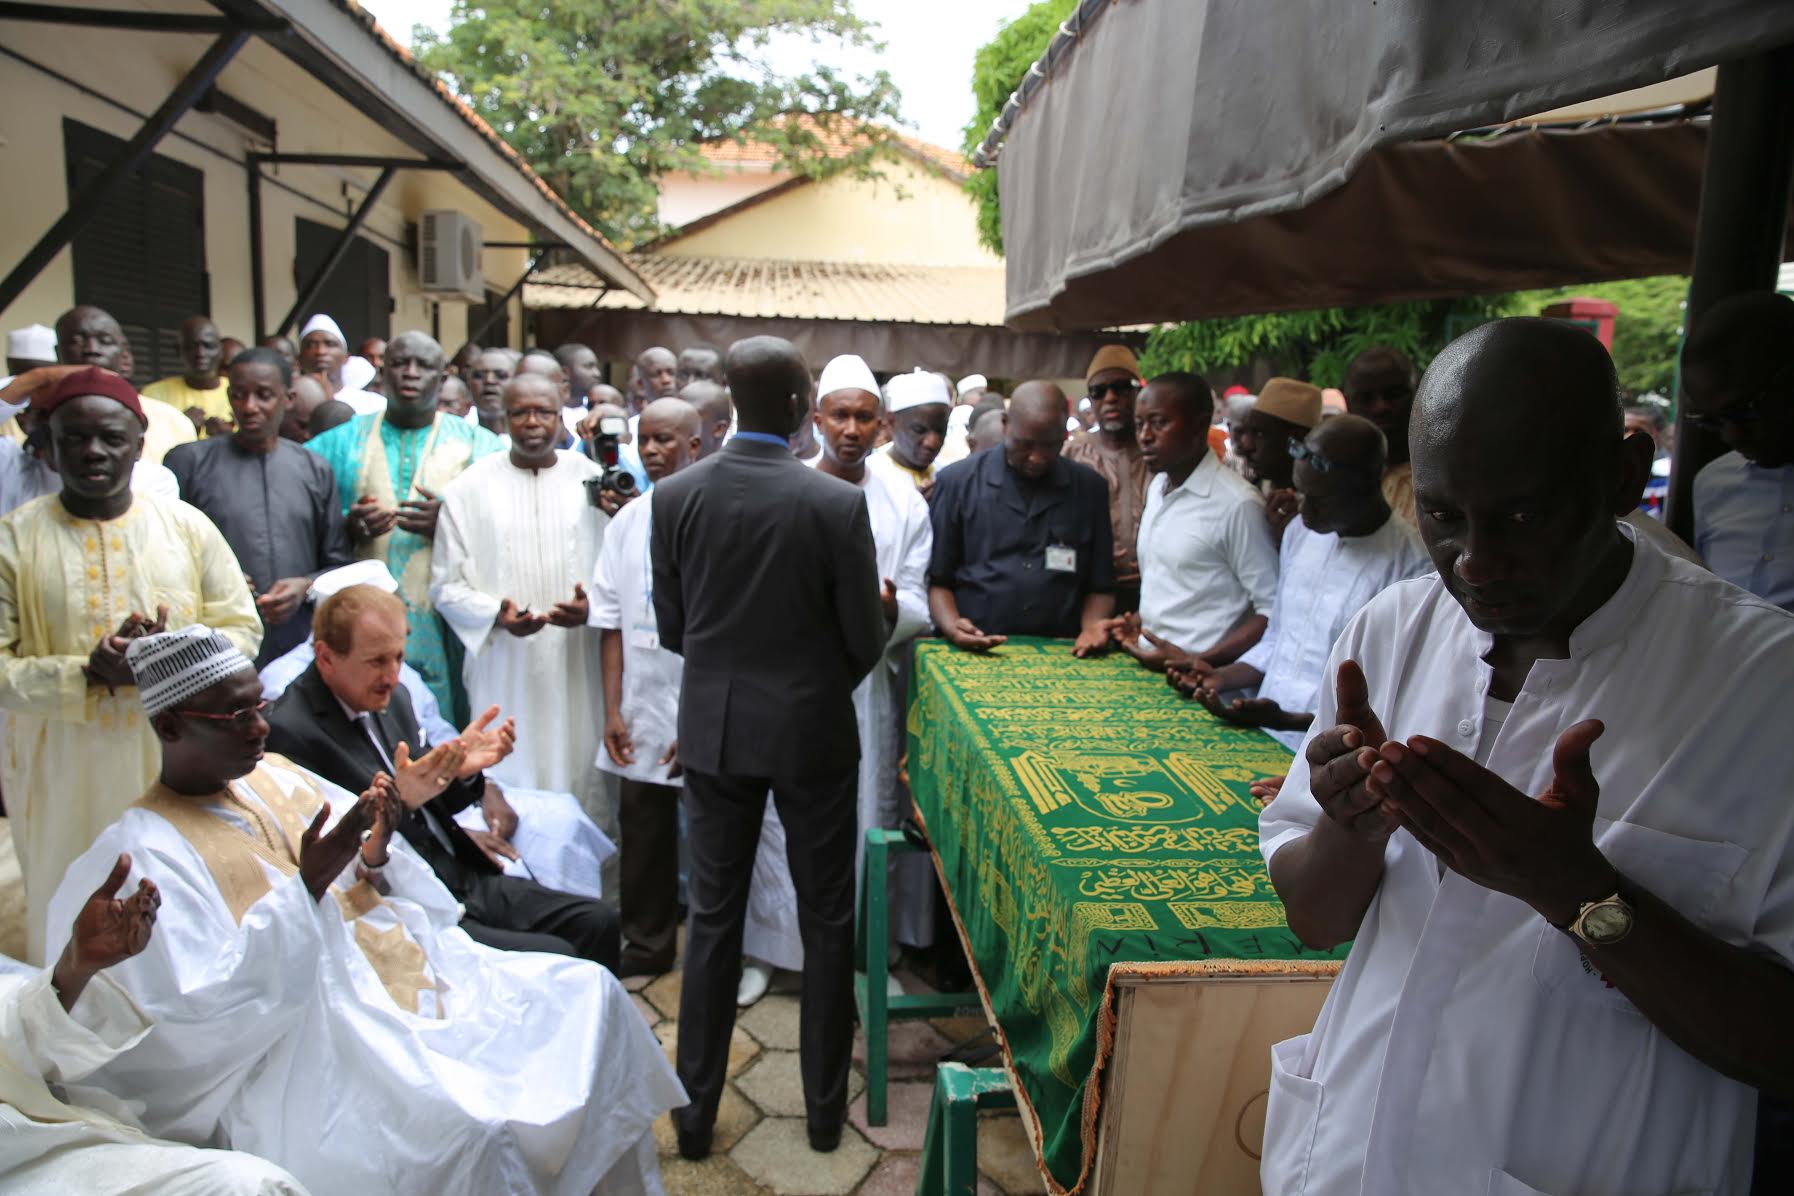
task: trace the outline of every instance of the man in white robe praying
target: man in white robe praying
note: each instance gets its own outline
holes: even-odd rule
[[[863,867],[863,832],[869,828],[899,829],[907,816],[910,803],[896,772],[902,752],[906,661],[910,642],[930,628],[926,574],[933,541],[927,502],[913,484],[868,466],[883,412],[876,380],[862,358],[848,354],[829,361],[821,376],[813,419],[822,450],[815,468],[860,487],[865,495],[874,538],[889,637],[884,656],[853,693],[861,747],[859,791],[860,851],[858,867]],[[783,828],[769,804],[757,858],[743,945],[747,955],[793,970],[801,968],[802,950],[796,924],[796,902],[786,863]],[[933,874],[929,856],[906,853],[892,857],[889,876],[893,937],[901,944],[924,948],[933,942]]]
[[[141,1106],[144,1127],[172,1140],[229,1145],[277,1162],[317,1193],[428,1192],[433,1196],[637,1194],[661,1192],[650,1124],[686,1098],[657,1041],[610,972],[582,959],[481,947],[455,926],[460,913],[448,892],[393,830],[429,776],[394,782],[382,773],[358,800],[334,789],[340,816],[332,823],[324,784],[277,757],[262,759],[267,730],[258,679],[248,658],[206,628],[196,627],[134,641],[129,654],[145,711],[163,747],[160,778],[71,868],[52,905],[54,924],[64,928],[122,851],[132,857],[131,877],[152,875],[163,901],[160,931],[141,954],[112,969],[113,979],[155,1024],[138,1044],[94,1072],[92,1081]],[[454,743],[429,752],[416,764],[453,771]]]
[[[106,880],[79,906],[69,941],[54,967],[35,971],[0,959],[0,1188],[12,1196],[119,1196],[153,1191],[158,1196],[306,1196],[295,1178],[270,1162],[239,1152],[199,1148],[150,1138],[123,1104],[108,1094],[78,1088],[94,1070],[127,1051],[147,1034],[151,1023],[127,994],[109,979],[104,970],[142,951],[151,938],[160,902],[154,883],[144,878],[127,897],[117,896],[132,866],[128,855],[119,856]],[[79,1004],[82,1022],[70,1016]]]
[[[513,755],[492,773],[504,785],[574,793],[607,836],[617,836],[616,782],[596,767],[594,741],[604,724],[599,632],[587,626],[589,603],[584,584],[591,579],[609,517],[589,501],[586,481],[599,479],[602,471],[584,455],[554,449],[561,432],[559,392],[541,375],[519,374],[503,390],[511,441],[509,451],[476,461],[443,492],[432,566],[431,601],[466,648],[462,675],[474,707],[498,706],[516,716],[520,734]]]

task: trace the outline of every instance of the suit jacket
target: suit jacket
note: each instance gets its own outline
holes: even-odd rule
[[[653,599],[661,646],[684,656],[677,748],[683,765],[700,772],[753,777],[801,777],[855,767],[860,751],[851,692],[880,658],[888,636],[868,509],[860,489],[801,464],[783,446],[737,438],[710,457],[659,482],[651,494]]]
[[[288,688],[266,714],[271,728],[266,747],[353,793],[360,793],[387,765],[360,725],[350,719],[322,678],[314,661]],[[455,782],[423,808],[409,813],[396,829],[429,864],[454,895],[462,896],[472,876],[499,871],[456,823],[453,816],[483,795],[484,777],[478,774]],[[394,690],[387,710],[373,714],[390,753],[402,742],[409,745],[414,759],[426,748],[408,694],[402,687]],[[425,809],[450,840],[447,848],[428,825]]]

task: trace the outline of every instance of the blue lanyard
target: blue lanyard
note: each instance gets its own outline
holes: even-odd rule
[[[776,445],[789,449],[789,439],[769,433],[750,431],[737,431],[731,439],[754,441]]]

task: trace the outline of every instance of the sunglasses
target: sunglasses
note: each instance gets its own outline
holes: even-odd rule
[[[1333,461],[1317,450],[1310,448],[1303,438],[1292,436],[1288,440],[1289,454],[1293,460],[1306,462],[1318,472],[1325,474],[1336,471],[1343,474],[1369,478],[1369,472],[1360,466]]]
[[[1092,384],[1087,391],[1087,397],[1094,402],[1102,401],[1108,393],[1120,398],[1135,397],[1141,389],[1140,383],[1130,380],[1122,380],[1103,384]]]
[[[1754,422],[1760,415],[1768,392],[1759,392],[1753,396],[1730,405],[1720,412],[1699,414],[1690,413],[1683,415],[1686,423],[1709,433],[1720,434],[1727,425],[1742,425]]]
[[[229,723],[233,730],[245,731],[252,727],[257,718],[263,716],[272,703],[263,699],[253,705],[226,713],[214,713],[183,709],[174,711],[179,715],[208,721]]]

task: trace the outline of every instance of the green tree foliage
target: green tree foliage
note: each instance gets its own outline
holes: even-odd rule
[[[1512,297],[1514,314],[1536,314],[1546,305],[1577,297],[1600,298],[1617,306],[1612,352],[1621,385],[1635,394],[1656,392],[1672,399],[1676,365],[1680,345],[1688,278],[1679,274],[1541,290],[1519,292]]]
[[[965,131],[964,153],[970,154],[982,143],[991,125],[1032,64],[1045,52],[1055,33],[1076,8],[1079,0],[1039,0],[978,51],[974,60],[973,87],[977,108]],[[965,187],[979,201],[979,237],[994,253],[1003,253],[997,171],[993,169],[973,173]]]
[[[1482,321],[1510,313],[1510,299],[1499,296],[1323,309],[1197,321],[1163,326],[1150,333],[1141,357],[1143,371],[1150,375],[1173,370],[1212,373],[1231,370],[1264,358],[1280,369],[1324,387],[1341,385],[1347,363],[1360,351],[1374,345],[1392,345],[1423,369],[1450,338]]]
[[[449,33],[438,35],[420,26],[414,34],[419,61],[438,74],[514,147],[577,211],[624,244],[639,243],[662,231],[657,218],[657,178],[667,172],[708,170],[699,149],[705,142],[751,140],[776,147],[785,168],[816,176],[843,170],[870,176],[893,150],[884,126],[898,117],[898,94],[887,72],[851,79],[819,61],[807,74],[780,74],[765,58],[773,37],[808,36],[826,58],[828,44],[877,45],[848,0],[454,0]],[[851,137],[856,148],[845,156],[826,153],[824,138]]]

